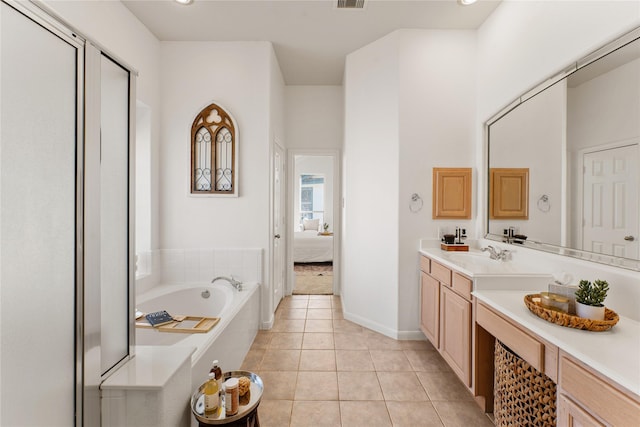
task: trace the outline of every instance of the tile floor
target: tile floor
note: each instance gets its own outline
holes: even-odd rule
[[[316,295],[294,295],[283,300],[277,309],[273,329],[259,332],[241,368],[255,372],[264,380],[265,388],[259,411],[261,427],[343,426],[347,427],[402,426],[492,426],[491,422],[472,399],[471,395],[428,341],[397,341],[343,319],[340,298],[336,296]]]

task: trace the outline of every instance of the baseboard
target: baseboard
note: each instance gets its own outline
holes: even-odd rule
[[[356,323],[362,326],[382,334],[391,338],[398,339],[398,331],[387,327],[378,323],[354,314],[344,311],[343,315],[345,319]]]
[[[415,330],[417,331],[399,331],[398,334],[398,340],[413,340],[426,341],[426,338],[423,332],[419,330]]]
[[[274,322],[275,318],[273,314],[271,314],[271,316],[270,320],[266,321],[262,321],[260,324],[260,329],[263,330],[268,330],[272,329]]]

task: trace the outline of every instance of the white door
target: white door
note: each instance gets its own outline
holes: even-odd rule
[[[272,255],[273,299],[273,309],[277,307],[284,294],[285,276],[285,233],[284,204],[285,200],[284,193],[284,187],[285,183],[284,176],[284,149],[277,144],[274,144],[273,163],[273,213],[272,217],[273,223],[273,248]]]
[[[589,251],[628,258],[637,259],[639,254],[638,248],[639,210],[638,206],[639,178],[638,172],[639,162],[638,144],[598,151],[584,154],[583,160],[584,164],[583,231],[583,249]]]

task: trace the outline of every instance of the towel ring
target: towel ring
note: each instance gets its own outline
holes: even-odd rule
[[[543,195],[538,199],[537,204],[537,206],[540,211],[545,212],[549,212],[550,208],[550,205],[549,196],[545,195]]]
[[[409,206],[410,211],[414,213],[418,212],[422,209],[423,205],[423,201],[421,197],[416,193],[411,194],[411,200]]]

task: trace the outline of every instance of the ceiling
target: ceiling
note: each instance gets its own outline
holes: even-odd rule
[[[499,0],[481,0],[469,6],[460,6],[456,0],[365,0],[364,9],[337,9],[335,0],[194,0],[191,5],[182,5],[170,0],[122,0],[125,6],[161,41],[271,41],[287,85],[342,85],[345,56],[350,53],[398,29],[477,29],[499,4]]]

